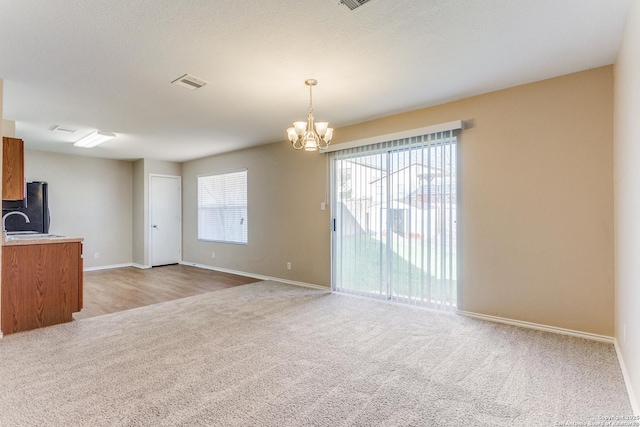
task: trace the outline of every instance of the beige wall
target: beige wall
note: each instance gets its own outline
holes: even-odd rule
[[[2,119],[2,121],[0,121],[0,135],[4,135],[3,130],[3,121],[4,123],[3,114],[3,80],[4,79],[0,78],[0,119]],[[1,168],[1,161],[0,163],[0,170]],[[0,156],[1,158],[1,154],[0,152]],[[0,185],[1,187],[1,182]]]
[[[121,265],[134,263],[139,266],[148,266],[148,185],[148,174],[181,175],[181,164],[177,163],[142,159],[135,162],[51,153],[26,149],[25,156],[26,181],[39,180],[49,182],[51,219],[51,233],[84,237],[84,264],[86,268]],[[94,258],[95,253],[99,253],[99,259]]]
[[[84,238],[84,268],[125,264],[130,264],[132,257],[132,162],[126,161],[94,158],[30,150],[25,150],[25,173],[27,181],[45,181],[49,183],[49,202],[51,217],[50,232],[64,235]],[[94,258],[95,253],[99,253],[99,259]]]
[[[329,210],[321,211],[320,204],[325,198],[326,172],[326,156],[293,150],[288,143],[282,142],[193,161],[183,164],[183,261],[330,287],[330,223]],[[248,168],[248,245],[239,245],[197,241],[197,176],[241,169]],[[286,262],[292,262],[292,270],[286,270]],[[216,258],[212,260],[212,252],[216,252]]]
[[[608,66],[466,99],[443,105],[389,117],[341,129],[335,133],[340,142],[460,119],[470,122],[471,128],[462,132],[460,148],[460,189],[461,271],[460,310],[611,336],[614,329],[613,219],[612,102],[612,67]]]
[[[2,123],[0,125],[1,136],[11,137],[15,138],[15,121],[10,120],[2,119]]]
[[[616,266],[616,336],[635,395],[635,411],[640,416],[640,223],[640,129],[639,125],[640,109],[640,24],[640,3],[632,2],[625,29],[624,35],[615,65],[614,107],[615,163],[615,226],[616,242],[615,246]]]
[[[459,310],[479,313],[611,336],[613,332],[613,305],[612,84],[612,67],[605,67],[500,91],[439,106],[390,117],[342,129],[337,134],[343,140],[355,139],[459,119],[470,122],[471,128],[462,132],[460,148],[460,239],[461,282]]]
[[[132,188],[132,224],[133,228],[132,237],[132,263],[141,267],[146,265],[145,256],[145,208],[146,204],[145,199],[144,159],[139,159],[133,163]]]
[[[608,66],[335,130],[337,143],[461,119],[473,125],[462,133],[460,148],[461,264],[462,284],[460,310],[480,313],[610,336],[614,333],[613,184],[612,117],[613,113],[613,69]],[[318,208],[325,195],[326,156],[295,151],[284,142],[186,163],[183,168],[184,208],[184,260],[193,262],[322,285],[330,286],[330,217]],[[243,168],[249,169],[249,246],[242,246],[199,242],[196,238],[196,175]],[[294,270],[286,271],[286,261],[293,261]],[[211,251],[216,251],[216,260],[211,259]]]

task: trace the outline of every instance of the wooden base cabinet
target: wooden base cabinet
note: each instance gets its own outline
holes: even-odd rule
[[[83,294],[83,263],[81,242],[59,243],[7,246],[2,247],[2,258],[1,327],[3,334],[7,334],[71,321],[73,313],[81,310]]]

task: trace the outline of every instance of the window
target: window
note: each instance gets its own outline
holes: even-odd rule
[[[247,205],[247,169],[228,173],[200,176],[198,178],[198,240],[243,244],[247,244],[248,240]]]
[[[333,152],[333,202],[335,217],[333,237],[332,285],[334,290],[453,311],[457,306],[457,135],[450,130],[343,150]],[[347,166],[351,169],[349,174],[342,173]],[[347,183],[350,192],[343,191]]]

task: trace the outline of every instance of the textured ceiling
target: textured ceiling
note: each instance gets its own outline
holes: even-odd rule
[[[314,89],[315,118],[329,121],[334,128],[456,99],[613,63],[621,37],[629,0],[373,0],[352,11],[335,0],[281,0],[259,1],[218,0],[1,0],[0,5],[0,78],[4,78],[4,118],[16,121],[16,134],[32,149],[123,159],[145,158],[183,161],[251,146],[285,140],[285,130],[293,120],[305,120],[308,98],[307,77],[320,81]],[[91,150],[73,147],[73,142],[97,129],[118,134],[117,138]],[[169,83],[187,72],[210,83],[193,92]],[[50,131],[55,124],[78,129],[73,134]]]

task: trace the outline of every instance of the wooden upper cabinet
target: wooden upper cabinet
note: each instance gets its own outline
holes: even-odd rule
[[[24,158],[24,145],[22,139],[3,137],[2,142],[2,200],[21,200],[25,198]]]

